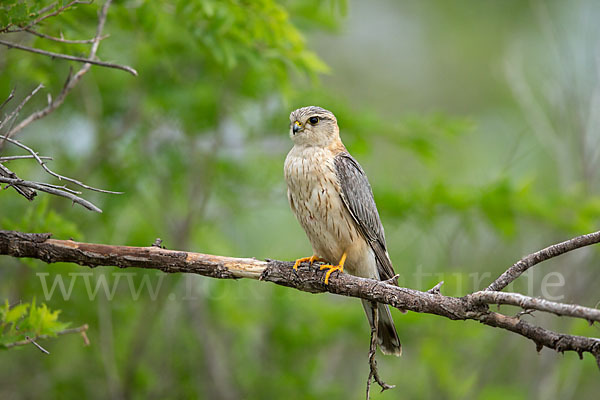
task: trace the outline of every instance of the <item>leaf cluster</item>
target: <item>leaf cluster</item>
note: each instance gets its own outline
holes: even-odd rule
[[[5,348],[10,344],[30,338],[34,339],[41,336],[53,337],[68,327],[71,323],[59,321],[59,316],[61,310],[50,310],[44,302],[37,307],[35,298],[29,303],[20,303],[11,307],[7,299],[0,309],[0,349]]]

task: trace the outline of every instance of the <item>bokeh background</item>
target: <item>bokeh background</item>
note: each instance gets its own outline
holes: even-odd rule
[[[31,232],[53,232],[55,237],[114,244],[147,246],[159,236],[167,248],[234,256],[291,260],[311,253],[309,242],[288,208],[282,172],[284,158],[292,143],[288,137],[289,111],[304,105],[320,105],[336,113],[345,145],[367,170],[387,235],[390,254],[403,285],[424,291],[444,279],[443,293],[459,296],[481,289],[522,256],[555,242],[597,230],[600,217],[599,168],[600,156],[600,3],[593,1],[375,1],[155,1],[116,1],[109,13],[99,58],[133,66],[140,72],[137,78],[118,70],[93,66],[60,109],[21,132],[17,138],[54,159],[52,169],[99,187],[126,192],[122,195],[84,193],[105,211],[100,215],[42,193],[30,204],[11,190],[0,190],[0,227]],[[73,326],[89,323],[89,348],[74,334],[44,341],[49,357],[30,346],[0,352],[0,398],[247,399],[364,398],[369,330],[358,300],[323,294],[313,295],[254,281],[221,281],[194,276],[162,276],[153,272],[58,265],[1,257],[0,262],[0,301],[45,303]],[[381,375],[398,388],[372,397],[378,399],[592,399],[600,389],[597,366],[592,357],[535,350],[534,343],[513,334],[470,322],[453,322],[440,317],[392,311],[405,349],[402,358],[378,356]],[[589,247],[540,265],[509,288],[527,294],[598,308],[600,280],[598,249]],[[0,52],[0,95],[4,98],[15,87],[18,102],[41,81],[56,96],[69,71],[69,62],[2,48]],[[82,5],[43,25],[45,33],[74,38],[93,37],[100,0],[91,5]],[[599,327],[565,318],[537,315],[522,317],[557,331],[598,337]],[[64,45],[16,34],[10,40],[68,54],[86,54],[86,45]],[[9,164],[21,177],[49,180],[33,162],[21,161]],[[51,285],[58,276],[67,286],[76,278],[70,297],[44,294],[42,279]],[[45,93],[28,102],[21,116],[45,106]],[[103,278],[113,292],[91,291]],[[20,154],[15,148],[5,147],[2,154]],[[519,310],[503,306],[500,311],[513,315]]]

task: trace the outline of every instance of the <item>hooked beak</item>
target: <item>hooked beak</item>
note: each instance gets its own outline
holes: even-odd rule
[[[295,134],[301,130],[302,129],[302,125],[299,121],[295,121],[293,125],[293,133]]]

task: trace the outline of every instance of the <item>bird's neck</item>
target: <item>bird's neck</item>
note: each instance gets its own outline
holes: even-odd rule
[[[306,152],[313,152],[316,150],[320,150],[329,152],[335,155],[342,152],[347,152],[346,148],[339,137],[337,137],[325,145],[315,145],[307,143],[295,143],[294,148],[295,152],[299,154]]]

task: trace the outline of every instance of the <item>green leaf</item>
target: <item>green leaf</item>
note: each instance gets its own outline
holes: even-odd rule
[[[14,324],[24,317],[26,314],[29,308],[30,304],[24,303],[25,304],[20,304],[14,307],[7,312],[5,318],[5,322]]]

